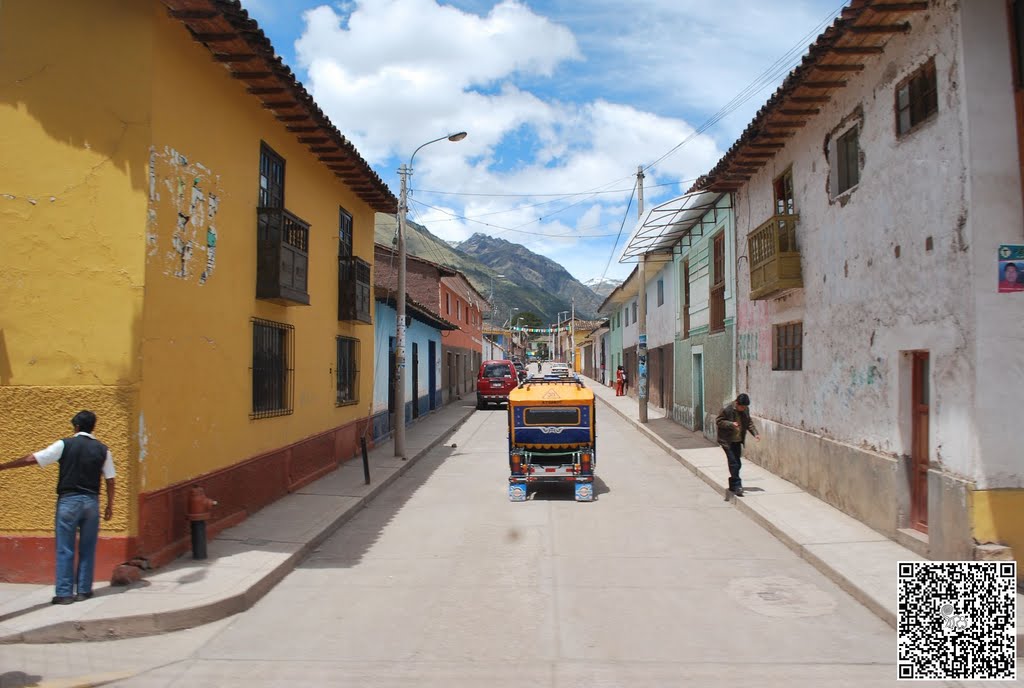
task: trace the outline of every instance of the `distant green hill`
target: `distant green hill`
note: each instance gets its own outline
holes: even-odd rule
[[[520,245],[498,239],[493,244],[477,238],[485,235],[476,235],[459,246],[453,246],[433,234],[424,226],[409,221],[405,245],[409,254],[459,270],[484,297],[490,299],[493,282],[494,324],[500,325],[509,319],[509,308],[517,308],[522,312],[534,312],[546,323],[555,323],[559,312],[569,310],[571,297],[576,296],[577,315],[582,318],[594,318],[601,299],[559,266],[548,259],[533,253]],[[396,219],[379,213],[376,217],[375,242],[391,246],[396,236]],[[465,246],[475,250],[485,247],[484,261],[461,249]],[[501,266],[497,270],[488,264]],[[540,275],[548,275],[548,279],[541,279]]]

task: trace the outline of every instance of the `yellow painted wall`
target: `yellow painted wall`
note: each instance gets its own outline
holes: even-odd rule
[[[1024,489],[1006,489],[1002,490],[979,490],[971,492],[971,515],[975,540],[980,543],[991,543],[1005,545],[1011,547],[1017,560],[1024,555]]]
[[[133,529],[132,473],[136,392],[140,376],[138,353],[144,285],[145,154],[150,138],[151,97],[148,76],[152,48],[151,19],[154,7],[148,3],[93,0],[87,3],[0,2],[0,237],[0,281],[4,286],[0,309],[0,460],[8,460],[39,449],[71,433],[70,417],[81,408],[91,408],[100,416],[96,434],[111,447],[117,462],[120,492],[115,520],[102,526],[104,535],[124,534]],[[57,472],[55,466],[45,471],[32,468],[0,473],[0,535],[51,534]]]
[[[159,12],[155,24],[152,121],[154,177],[147,242],[142,389],[144,451],[140,467],[142,492],[154,491],[370,415],[373,378],[373,326],[337,321],[337,234],[339,205],[354,217],[354,253],[372,263],[373,211],[345,186],[269,112],[199,44],[192,41],[184,26]],[[309,279],[310,306],[281,306],[256,299],[256,216],[259,152],[262,139],[286,160],[285,207],[311,224]],[[294,325],[296,344],[294,414],[250,421],[251,402],[252,316]],[[335,337],[339,334],[360,339],[359,405],[335,407]],[[215,266],[203,281],[207,263],[207,229],[212,223],[217,231]],[[175,234],[194,245],[184,271],[174,243]],[[177,215],[182,210],[198,219],[183,232],[177,232]],[[207,198],[194,210],[190,199],[193,185]],[[215,216],[210,219],[208,194],[219,197]]]

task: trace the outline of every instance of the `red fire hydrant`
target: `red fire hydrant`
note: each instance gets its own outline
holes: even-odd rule
[[[186,513],[191,525],[191,538],[193,558],[199,560],[207,558],[207,547],[206,524],[211,515],[211,508],[219,503],[207,497],[202,487],[195,486],[190,489],[188,497]]]

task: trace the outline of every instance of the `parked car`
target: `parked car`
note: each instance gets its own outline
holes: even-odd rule
[[[510,360],[489,360],[482,362],[479,370],[477,382],[477,409],[483,409],[492,404],[508,403],[509,393],[519,385],[518,372],[514,363]]]

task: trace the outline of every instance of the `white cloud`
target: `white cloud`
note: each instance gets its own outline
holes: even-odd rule
[[[305,13],[306,29],[295,46],[299,66],[305,68],[313,95],[334,123],[388,180],[418,145],[445,133],[465,129],[470,137],[457,144],[441,142],[417,154],[412,182],[412,217],[446,240],[463,240],[478,230],[520,243],[559,262],[581,280],[601,276],[615,237],[578,238],[613,233],[625,224],[616,257],[636,220],[636,200],[626,209],[637,166],[649,164],[687,138],[687,144],[647,173],[648,204],[681,193],[688,185],[661,188],[657,185],[695,179],[713,166],[735,133],[718,144],[708,135],[698,135],[689,121],[720,108],[833,8],[830,0],[788,0],[782,4],[727,0],[712,5],[694,0],[639,0],[626,6],[613,0],[588,0],[584,3],[535,2],[463,0],[443,5],[436,0],[357,0],[351,3],[317,7]],[[762,92],[737,115],[747,118],[732,125],[737,132],[767,96]],[[542,194],[582,192],[624,188],[620,193],[554,198]],[[431,189],[471,194],[525,194],[521,197],[430,194]],[[633,266],[613,263],[608,276],[624,277]]]

